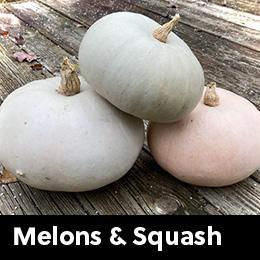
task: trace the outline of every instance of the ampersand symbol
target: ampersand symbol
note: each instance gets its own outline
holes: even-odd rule
[[[120,232],[123,230],[119,227],[115,227],[111,230],[111,234],[110,241],[112,244],[117,246],[118,245],[125,245],[127,244],[126,241],[121,238],[118,234],[118,232]]]

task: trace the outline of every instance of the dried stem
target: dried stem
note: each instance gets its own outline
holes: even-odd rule
[[[179,14],[176,14],[172,19],[172,20],[166,23],[160,27],[156,29],[153,33],[154,38],[155,38],[160,41],[164,43],[168,42],[167,41],[168,36],[175,26],[179,23],[180,19],[181,19]]]
[[[78,75],[76,71],[77,66],[76,65],[71,63],[67,57],[65,57],[61,66],[61,82],[59,87],[57,90],[58,93],[62,95],[69,96],[75,95],[80,92],[80,81]]]
[[[206,90],[204,96],[204,104],[209,106],[214,107],[219,105],[219,97],[216,91],[216,82],[211,82],[206,86]]]

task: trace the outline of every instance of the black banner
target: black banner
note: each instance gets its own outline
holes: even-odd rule
[[[234,251],[257,248],[259,243],[260,221],[259,216],[0,216],[1,226],[0,239],[1,249],[23,251],[37,249],[37,253],[49,249],[53,250],[62,248],[66,252],[75,249],[79,252],[89,252],[96,253],[115,252],[143,253],[157,255],[171,255],[175,252],[188,253],[197,252],[209,252]]]

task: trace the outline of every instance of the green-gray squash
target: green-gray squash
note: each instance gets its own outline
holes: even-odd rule
[[[151,19],[143,15],[129,12],[118,12],[103,17],[90,27],[83,39],[79,52],[79,61],[81,72],[90,85],[102,96],[120,109],[139,118],[157,122],[172,122],[178,120],[192,111],[198,103],[202,95],[204,84],[204,74],[201,65],[187,44],[175,34],[171,32],[174,26],[178,23],[180,16],[176,15],[171,21],[162,26]]]

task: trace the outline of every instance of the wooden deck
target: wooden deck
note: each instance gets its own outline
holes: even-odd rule
[[[77,61],[77,54],[80,42],[87,28],[99,18],[109,13],[121,10],[126,10],[144,14],[162,23],[169,20],[169,16],[174,14],[177,8],[183,19],[176,29],[176,33],[187,42],[203,65],[207,81],[212,80],[216,81],[219,86],[230,90],[247,98],[260,109],[260,16],[260,1],[221,1],[216,0],[208,1],[178,0],[174,1],[152,0],[36,0],[0,5],[0,29],[9,31],[9,37],[0,36],[0,103],[12,91],[30,81],[55,75],[60,71],[58,65],[65,55]],[[14,182],[6,184],[0,184],[0,214],[150,214],[260,214],[260,172],[256,172],[253,176],[238,184],[224,188],[202,188],[185,184],[172,177],[161,169],[152,158],[146,145],[145,145],[137,162],[127,175],[118,182],[96,191],[76,194],[47,192],[36,190],[20,182]],[[34,53],[40,58],[31,64],[18,62],[13,59],[13,53],[20,49]],[[25,38],[25,45],[19,47],[11,38],[19,33]],[[43,64],[43,70],[32,70],[31,65],[35,63]]]

